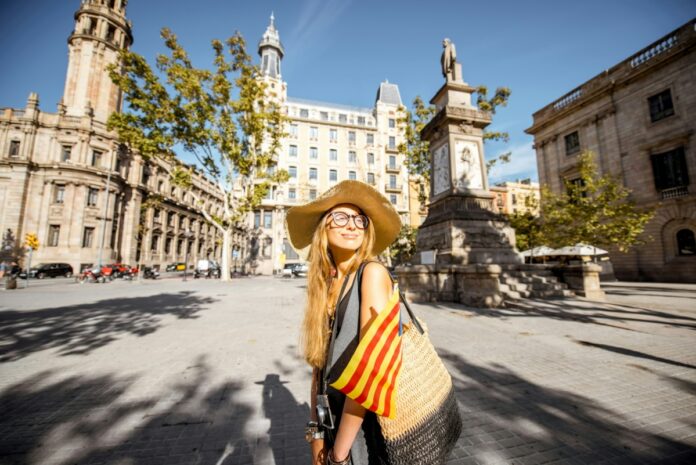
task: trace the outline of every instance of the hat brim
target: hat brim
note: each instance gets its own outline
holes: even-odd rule
[[[375,237],[372,254],[376,256],[388,247],[398,236],[401,226],[400,216],[391,203],[378,191],[364,182],[352,180],[346,180],[331,188],[315,200],[306,204],[290,208],[286,216],[286,228],[291,245],[301,256],[306,256],[316,228],[324,214],[329,210],[337,205],[344,204],[351,204],[357,206],[368,216],[374,227]]]

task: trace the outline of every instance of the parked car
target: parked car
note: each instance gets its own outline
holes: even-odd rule
[[[308,265],[303,263],[301,264],[295,264],[295,265],[292,270],[292,275],[296,277],[306,277],[308,272]]]
[[[194,278],[198,278],[202,277],[209,278],[220,278],[221,274],[221,267],[216,261],[212,260],[199,260],[197,263],[196,268],[194,272]]]
[[[29,276],[33,278],[42,279],[49,277],[58,277],[63,276],[68,278],[73,276],[73,269],[69,264],[63,263],[48,263],[44,264],[40,264],[34,267],[31,267],[29,271]],[[19,275],[20,278],[27,279],[26,270],[22,270]]]
[[[296,264],[286,264],[281,272],[281,277],[288,278],[294,277],[293,276],[293,271]]]
[[[168,272],[175,271],[184,271],[186,268],[186,264],[182,262],[178,262],[180,263],[174,263],[167,265],[166,269],[164,269]]]

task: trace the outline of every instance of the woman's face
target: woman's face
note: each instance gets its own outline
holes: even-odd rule
[[[348,251],[355,251],[360,248],[365,238],[365,229],[359,226],[367,227],[367,223],[363,221],[366,217],[362,213],[356,206],[349,204],[342,204],[335,207],[330,211],[325,220],[327,223],[327,236],[330,249],[338,249]]]

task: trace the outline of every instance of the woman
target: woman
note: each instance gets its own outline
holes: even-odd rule
[[[287,216],[287,227],[290,240],[296,249],[308,252],[309,263],[307,301],[301,339],[305,359],[313,367],[311,420],[308,424],[307,438],[311,443],[313,464],[375,464],[388,463],[382,435],[375,414],[330,385],[342,372],[369,324],[386,305],[392,293],[392,282],[388,271],[379,263],[371,260],[389,246],[398,235],[400,228],[400,217],[388,200],[372,187],[357,181],[343,181],[313,202],[289,209]],[[327,394],[330,413],[335,419],[330,429],[331,418],[317,416],[317,395],[323,394]],[[319,420],[328,428],[316,427]]]

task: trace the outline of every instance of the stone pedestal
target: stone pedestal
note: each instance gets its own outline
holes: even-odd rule
[[[600,286],[600,275],[602,267],[593,263],[586,263],[577,265],[565,265],[556,267],[552,270],[563,282],[567,284],[568,288],[578,295],[593,300],[603,301],[607,298]]]

